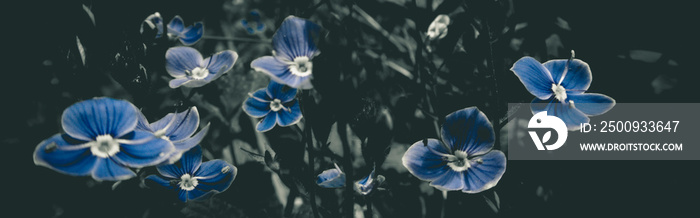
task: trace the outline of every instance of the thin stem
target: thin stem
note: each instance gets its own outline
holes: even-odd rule
[[[347,136],[347,126],[345,122],[338,122],[337,129],[343,148],[343,167],[345,171],[346,176],[345,187],[343,194],[344,201],[343,202],[343,209],[344,217],[353,217],[354,207],[354,195],[353,184],[352,177],[353,179],[352,156],[351,151]]]
[[[308,160],[309,175],[311,175],[311,181],[314,181],[316,179],[314,174],[315,170],[314,162],[315,160],[315,154],[313,144],[313,139],[311,130],[311,123],[308,118],[308,106],[307,102],[313,102],[313,100],[310,92],[303,92],[302,95],[302,103],[304,110],[302,111],[305,121],[304,128],[304,132],[303,139],[307,146]],[[318,207],[317,209],[315,186],[310,184],[307,188],[309,192],[310,202],[313,214],[315,218],[319,218]]]
[[[297,194],[297,193],[296,189],[290,189],[290,192],[287,198],[287,200],[284,211],[284,217],[292,217],[292,213],[294,208],[294,199],[296,198]]]
[[[367,209],[365,212],[364,216],[369,218],[373,218],[372,198],[371,196],[372,195],[366,195],[365,197]]]

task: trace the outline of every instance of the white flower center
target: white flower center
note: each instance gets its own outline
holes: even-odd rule
[[[279,99],[274,99],[274,100],[270,102],[270,106],[271,110],[276,112],[280,110],[284,107]]]
[[[468,156],[466,152],[460,150],[456,151],[455,151],[454,155],[447,156],[446,160],[448,161],[447,165],[453,170],[459,172],[465,171],[466,170],[471,166],[467,157]]]
[[[566,90],[562,85],[552,84],[552,91],[554,92],[555,98],[561,102],[565,102],[565,101],[567,98]]]
[[[310,75],[312,72],[312,63],[309,59],[308,57],[304,56],[300,57],[296,57],[293,62],[290,66],[289,68],[292,74],[297,76],[304,77]]]
[[[120,151],[119,147],[119,143],[114,139],[113,139],[111,135],[99,135],[101,136],[97,136],[95,141],[91,142],[89,142],[93,144],[89,147],[93,155],[103,158],[106,158],[112,156]]]
[[[197,67],[190,71],[191,78],[199,80],[206,78],[209,73],[209,70],[206,68]]]
[[[182,190],[189,191],[193,190],[198,184],[198,183],[197,179],[188,174],[183,174],[185,175],[182,175],[180,179],[181,179],[178,183],[178,184]]]

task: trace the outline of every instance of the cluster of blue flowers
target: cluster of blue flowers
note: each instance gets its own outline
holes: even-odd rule
[[[179,199],[185,201],[204,198],[218,192],[223,192],[231,185],[237,174],[236,167],[219,159],[202,163],[202,150],[200,143],[210,129],[208,124],[199,130],[200,118],[196,106],[178,113],[170,113],[157,121],[151,123],[131,102],[102,97],[75,103],[64,111],[61,122],[64,131],[39,143],[34,153],[34,163],[65,174],[76,176],[91,176],[97,180],[120,181],[137,176],[133,169],[155,166],[160,175],[151,175],[145,178],[176,191]],[[491,123],[484,113],[475,107],[468,107],[447,115],[441,129],[441,139],[426,138],[411,145],[402,157],[403,165],[416,177],[443,191],[461,191],[465,193],[478,193],[495,186],[506,171],[506,155],[498,150],[494,150],[495,133]],[[276,126],[285,127],[297,124],[303,118],[299,102],[296,98],[298,90],[313,89],[313,58],[320,54],[316,43],[322,27],[306,19],[289,16],[281,24],[272,39],[273,55],[260,57],[251,62],[251,68],[268,75],[271,80],[267,87],[252,92],[242,105],[243,111],[253,118],[260,118],[255,129],[260,132],[269,131]],[[588,64],[573,57],[567,60],[551,60],[543,64],[528,56],[517,61],[511,69],[535,98],[532,105],[532,112],[547,111],[551,115],[562,118],[570,130],[575,130],[580,124],[589,122],[588,117],[605,113],[615,105],[614,99],[601,94],[585,93],[593,80]],[[196,49],[187,46],[194,44],[202,37],[204,29],[201,21],[186,27],[181,17],[176,16],[164,27],[162,18],[158,12],[145,19],[144,24],[157,31],[157,38],[167,35],[171,39],[178,39],[184,46],[170,47],[165,54],[165,69],[172,78],[169,83],[170,88],[187,87],[194,88],[207,85],[232,69],[239,55],[231,50],[221,51],[205,59]],[[326,188],[345,187],[346,177],[339,165],[332,169],[325,170],[316,177],[318,186]],[[367,195],[380,186],[385,179],[374,167],[370,174],[355,182],[353,187],[359,194]],[[430,26],[426,36],[431,40],[438,40],[446,36],[449,23],[449,16],[441,15]],[[251,21],[242,21],[250,34],[265,28],[256,11]]]

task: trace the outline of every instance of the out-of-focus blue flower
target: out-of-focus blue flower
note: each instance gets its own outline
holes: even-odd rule
[[[149,123],[145,117],[141,114],[136,129],[152,132],[156,137],[160,137],[174,144],[175,150],[170,154],[169,163],[173,163],[179,159],[183,153],[189,150],[201,142],[202,138],[207,134],[209,127],[209,123],[196,134],[194,134],[199,126],[200,119],[197,108],[193,106],[186,111],[178,113],[168,113],[166,116],[155,122]]]
[[[161,16],[158,12],[154,12],[156,13],[150,15],[146,18],[142,24],[140,29],[140,33],[144,33],[144,24],[149,25],[147,26],[151,29],[157,29],[157,33],[156,38],[160,38],[163,34],[164,30],[163,29],[163,20]]]
[[[380,175],[376,176],[375,175],[376,168],[371,171],[371,172],[368,176],[354,183],[354,188],[359,194],[363,195],[367,195],[379,185],[384,182],[385,178],[384,177]]]
[[[170,88],[176,88],[181,86],[190,87],[200,87],[218,78],[231,69],[239,56],[235,51],[228,50],[217,53],[208,58],[203,59],[201,55],[195,48],[181,46],[169,48],[166,53],[166,69],[169,74],[174,77],[169,83]]]
[[[610,110],[616,104],[615,100],[608,96],[602,94],[592,93],[585,93],[591,84],[592,76],[590,68],[588,64],[578,59],[573,59],[573,50],[571,59],[549,60],[543,64],[531,57],[524,57],[517,61],[511,69],[525,86],[528,91],[536,97],[532,102],[531,107],[533,114],[546,110],[548,115],[558,117],[564,121],[570,131],[579,129],[581,123],[587,123],[591,120],[587,116],[593,116],[602,114]]]
[[[447,34],[448,30],[448,26],[450,23],[450,19],[448,15],[442,14],[436,17],[433,22],[429,25],[427,33],[428,38],[431,40],[440,39],[444,38]]]
[[[57,134],[39,143],[34,152],[34,163],[68,175],[79,176],[91,175],[95,180],[123,180],[128,179],[137,175],[128,167],[144,167],[157,164],[168,158],[168,156],[174,149],[172,144],[147,131],[135,130],[139,116],[139,112],[134,105],[127,101],[108,98],[95,98],[73,104],[64,111],[62,117],[62,124],[65,134]]]
[[[253,93],[249,93],[249,97],[244,103],[242,107],[245,112],[250,116],[256,118],[263,118],[258,123],[256,127],[256,131],[264,132],[270,130],[277,124],[283,127],[293,125],[300,121],[302,117],[299,102],[295,100],[297,89],[287,87],[284,85],[271,80],[267,88],[260,89]]]
[[[184,45],[188,46],[194,44],[202,38],[204,30],[203,23],[197,21],[194,25],[185,27],[183,19],[177,14],[167,25],[167,37],[173,40],[177,39]],[[160,38],[164,34],[163,20],[161,16],[158,12],[156,12],[148,16],[144,21],[141,26],[140,32],[143,33],[144,31],[144,24],[148,25],[149,28],[153,29],[157,29],[157,33],[156,38]]]
[[[263,22],[261,21],[261,17],[258,11],[251,11],[249,14],[249,18],[247,19],[242,19],[241,22],[242,25],[246,30],[249,34],[253,34],[256,32],[261,32],[264,30],[265,26]]]
[[[405,153],[402,159],[404,165],[413,175],[422,180],[431,181],[430,185],[444,191],[451,190],[460,190],[466,193],[477,193],[495,186],[505,172],[506,164],[506,158],[503,152],[492,149],[495,137],[492,126],[485,115],[475,107],[469,107],[452,113],[446,116],[446,120],[442,127],[441,132],[443,143],[436,139],[427,139],[414,143]]]
[[[316,182],[318,186],[326,188],[334,188],[343,187],[345,184],[346,176],[345,178],[345,173],[342,172],[338,165],[334,163],[335,167],[336,168],[332,169],[325,170],[320,174],[317,176],[317,180]]]
[[[251,67],[268,75],[275,81],[284,84],[294,88],[307,89],[313,88],[310,80],[312,76],[312,58],[320,53],[314,40],[319,36],[320,26],[310,21],[289,15],[282,23],[280,27],[273,36],[273,56],[264,56],[256,59],[251,63]]]
[[[171,38],[176,38],[180,40],[183,45],[191,45],[195,43],[200,40],[203,35],[204,30],[202,22],[196,22],[194,25],[185,27],[184,22],[180,16],[176,15],[167,25],[167,35]]]
[[[181,201],[196,200],[207,198],[216,193],[222,192],[229,188],[237,174],[237,168],[234,166],[222,160],[213,160],[202,163],[202,151],[199,145],[184,153],[181,159],[175,164],[157,166],[157,169],[160,175],[150,175],[145,179],[153,181],[167,188],[178,192],[178,197]]]

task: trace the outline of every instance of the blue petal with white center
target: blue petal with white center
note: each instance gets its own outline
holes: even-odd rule
[[[511,69],[525,86],[528,91],[532,94],[538,98],[543,99],[547,99],[552,96],[553,92],[551,87],[554,82],[552,76],[546,68],[538,61],[531,57],[523,57],[515,63]]]
[[[258,58],[251,63],[251,67],[268,75],[275,81],[289,86],[295,88],[308,89],[312,88],[310,81],[312,74],[312,59],[320,53],[317,48],[316,41],[318,39],[321,27],[310,21],[289,15],[282,23],[280,27],[273,36],[273,44],[274,56],[266,56]]]
[[[551,74],[554,82],[560,84],[568,90],[575,90],[580,93],[586,91],[589,87],[592,81],[592,74],[590,68],[588,64],[578,59],[574,59],[570,61],[566,59],[561,60],[551,60],[544,63],[543,65]],[[567,71],[566,69],[567,63],[569,63]],[[565,77],[562,79],[562,75]],[[564,76],[564,72],[566,72]]]
[[[209,123],[196,134],[194,134],[199,125],[200,118],[199,117],[198,109],[193,106],[187,110],[179,113],[170,113],[159,120],[153,123],[148,124],[148,122],[145,118],[141,118],[137,127],[139,129],[150,132],[163,139],[173,144],[175,147],[174,151],[168,154],[168,163],[173,163],[178,160],[183,153],[189,150],[201,142],[203,138],[207,133],[209,128]],[[139,126],[147,126],[145,127],[138,127]],[[140,124],[144,122],[147,124]]]
[[[242,109],[250,116],[256,118],[262,118],[258,123],[256,127],[256,131],[264,132],[273,128],[275,124],[284,127],[296,124],[301,120],[302,115],[299,103],[295,98],[297,90],[271,80],[266,89],[260,89],[253,93],[249,94],[250,96],[243,104]]]
[[[438,139],[427,139],[416,142],[406,151],[402,159],[404,165],[413,175],[422,180],[429,181],[431,186],[443,191],[460,190],[466,193],[477,193],[493,187],[500,179],[505,171],[505,157],[503,153],[492,149],[494,141],[494,134],[493,129],[487,117],[475,107],[471,107],[454,112],[447,116],[442,128],[443,145]]]
[[[201,55],[196,49],[181,46],[168,49],[166,53],[166,70],[174,79],[169,82],[170,88],[176,88],[180,86],[184,86],[193,88],[203,86],[218,78],[230,70],[235,63],[238,57],[237,53],[229,50],[220,52],[215,54],[211,57],[203,60]]]
[[[189,151],[185,152],[180,160],[174,164],[164,165],[156,167],[161,176],[153,175],[149,176],[145,179],[153,181],[162,186],[177,191],[177,196],[181,201],[196,200],[209,197],[216,193],[222,192],[229,188],[237,174],[237,168],[234,166],[221,160],[214,160],[202,163],[201,158],[202,151],[200,146],[196,146]]]
[[[454,150],[459,150],[464,151],[470,156],[481,155],[489,151],[493,146],[495,139],[495,134],[492,125],[485,115],[475,107],[471,107],[456,111],[446,116],[446,119],[442,126],[441,132],[444,143],[448,145]]]
[[[107,98],[96,98],[76,103],[65,110],[62,119],[62,125],[67,134],[58,134],[40,143],[34,153],[34,163],[68,175],[81,176],[91,175],[95,180],[122,180],[131,178],[136,175],[127,167],[143,167],[157,164],[167,154],[174,150],[173,145],[148,132],[135,130],[140,114],[132,104],[126,101]]]
[[[328,188],[336,188],[343,187],[345,184],[346,176],[345,178],[345,173],[343,173],[340,169],[337,164],[334,163],[335,167],[336,168],[325,170],[317,176],[316,184],[321,187]]]
[[[252,93],[250,98],[247,98],[242,107],[243,110],[250,116],[256,118],[260,118],[266,116],[271,111],[270,106],[270,101],[272,101],[266,91],[266,89],[260,89],[253,93]]]
[[[505,172],[506,166],[506,158],[504,153],[497,150],[493,150],[484,155],[470,161],[471,167],[464,172],[466,172],[464,177],[465,185],[462,189],[463,192],[468,193],[478,193],[491,188],[495,186]]]
[[[592,75],[589,64],[581,60],[573,58],[574,53],[573,50],[571,59],[551,60],[541,64],[533,58],[529,57],[524,57],[514,64],[512,70],[530,92],[536,97],[530,106],[533,114],[543,111],[547,111],[549,115],[556,116],[563,120],[566,124],[569,131],[578,130],[582,123],[588,123],[591,119],[587,116],[593,116],[602,114],[610,110],[615,104],[615,100],[608,96],[602,94],[590,93],[585,93],[590,87],[592,80]]]

